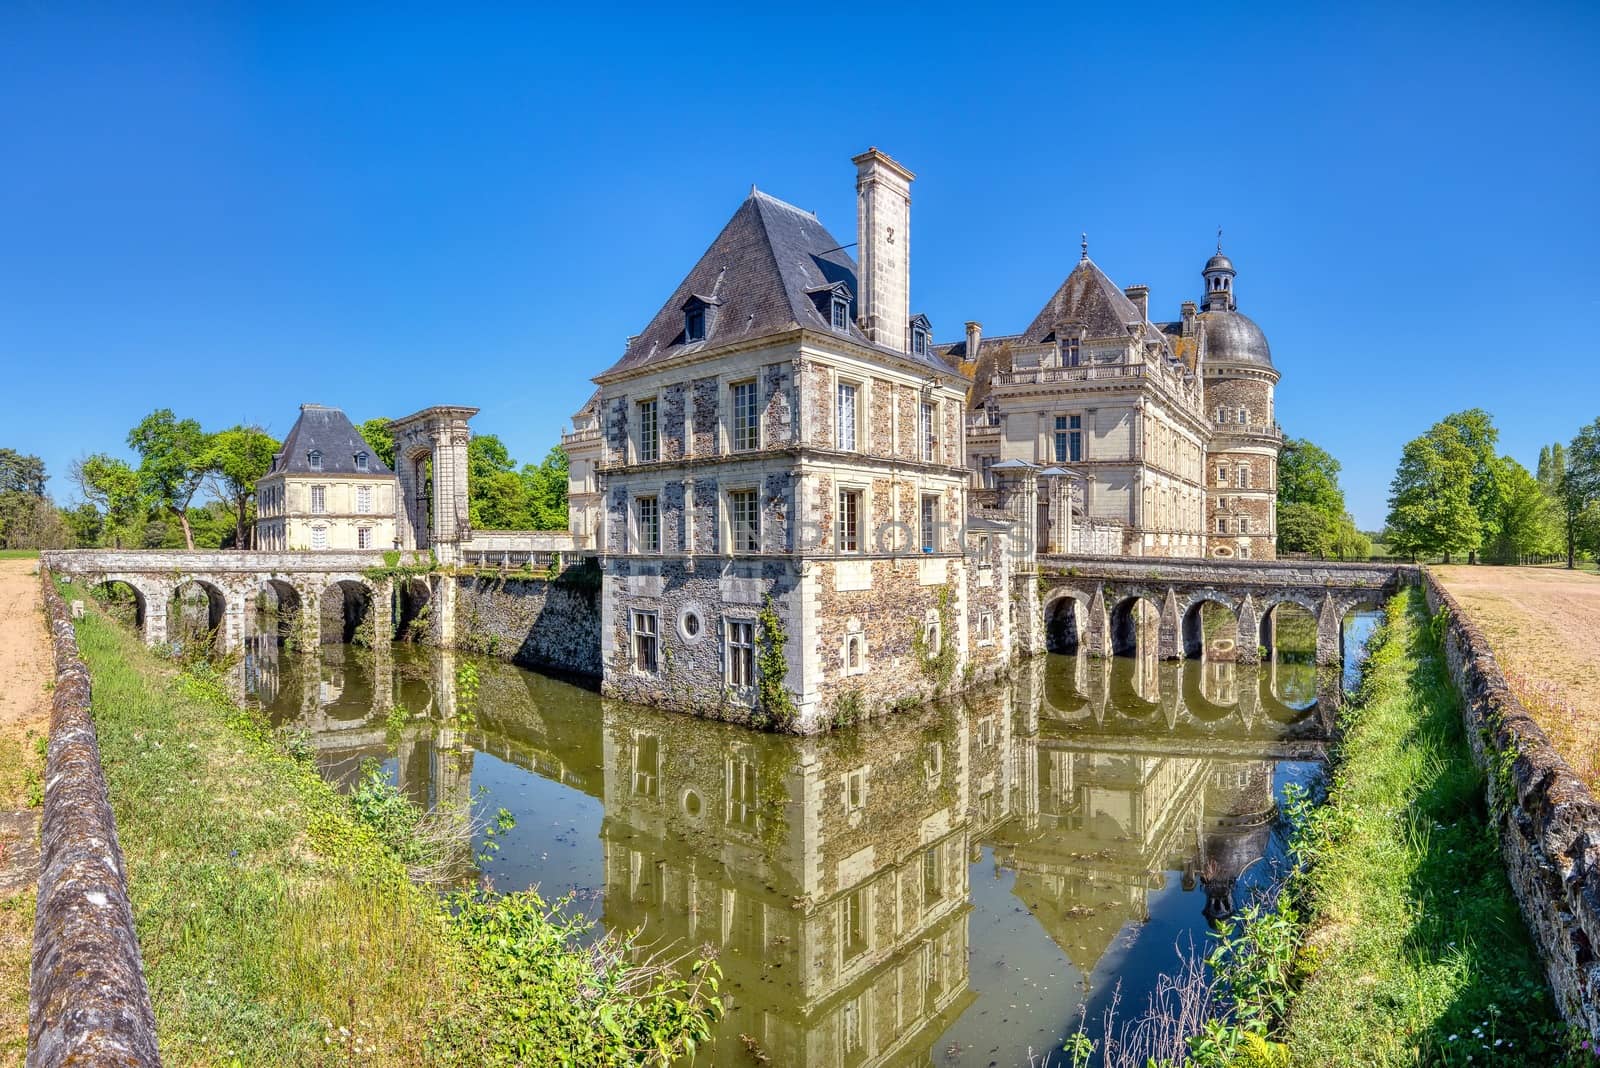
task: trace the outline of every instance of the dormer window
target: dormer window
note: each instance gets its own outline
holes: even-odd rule
[[[928,355],[930,350],[931,326],[930,322],[925,315],[918,315],[911,320],[910,327],[911,353],[916,356],[923,357]]]
[[[831,301],[831,324],[834,329],[842,332],[848,331],[849,319],[849,302],[847,298],[835,294]]]
[[[354,458],[355,466],[357,472],[365,473],[369,471],[369,456],[364,451],[356,454]]]
[[[848,333],[850,322],[850,304],[853,296],[848,286],[844,282],[840,281],[816,286],[806,291],[818,313],[824,316],[832,329],[844,333]]]
[[[705,341],[710,331],[715,307],[717,303],[714,299],[696,294],[690,297],[682,306],[684,317],[684,344],[691,344]]]
[[[316,471],[321,471],[323,467],[322,453],[318,450],[311,450],[307,455],[309,470]]]

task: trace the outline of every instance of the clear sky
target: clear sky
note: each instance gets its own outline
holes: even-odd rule
[[[63,501],[72,457],[121,447],[128,427],[163,405],[216,429],[244,420],[284,434],[305,400],[342,406],[356,419],[447,403],[481,406],[474,428],[501,436],[519,460],[539,460],[631,334],[640,330],[754,184],[817,213],[843,243],[854,240],[853,154],[875,144],[913,169],[912,302],[951,341],[970,317],[995,334],[1022,329],[1077,260],[1080,231],[1113,281],[1150,284],[1153,317],[1175,319],[1223,225],[1241,309],[1266,329],[1280,372],[1279,421],[1336,454],[1358,523],[1378,527],[1400,444],[1452,409],[1483,405],[1497,418],[1505,449],[1532,467],[1539,447],[1600,416],[1593,323],[1600,314],[1600,4],[1445,5],[1405,13],[1348,3],[1303,15],[1301,5],[1135,4],[1108,15],[1077,4],[995,15],[983,6],[805,5],[769,18],[738,7],[681,4],[658,16],[609,5],[563,5],[546,12],[391,5],[77,5],[11,0],[0,20],[0,444],[44,456]]]

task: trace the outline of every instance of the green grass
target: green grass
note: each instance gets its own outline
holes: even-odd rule
[[[1313,824],[1306,898],[1313,921],[1300,960],[1313,969],[1294,1002],[1284,1037],[1296,1065],[1563,1064],[1568,1042],[1506,876],[1484,797],[1484,775],[1471,760],[1459,706],[1418,590],[1391,600],[1387,624],[1374,640],[1361,691],[1344,713],[1345,734],[1328,804]]]
[[[80,648],[93,676],[95,718],[164,1059],[170,1065],[254,1065],[562,1063],[584,1064],[643,1063],[643,1055],[617,1056],[618,1042],[673,1050],[684,1037],[705,1033],[700,1017],[711,991],[698,997],[670,978],[628,969],[629,944],[609,962],[580,948],[584,932],[566,925],[533,895],[510,895],[452,913],[443,899],[410,883],[401,862],[351,807],[257,718],[235,706],[213,677],[184,673],[154,655],[132,634],[95,609],[77,626]]]
[[[8,899],[0,899],[0,1067],[22,1063],[27,1037],[28,983],[35,898],[31,891]],[[0,733],[0,809],[37,808],[42,801],[43,733],[31,731],[21,735]],[[0,836],[0,851],[10,844]]]
[[[39,556],[39,550],[33,549],[0,549],[0,559],[37,559]]]

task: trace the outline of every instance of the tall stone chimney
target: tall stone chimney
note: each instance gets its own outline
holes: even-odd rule
[[[1148,321],[1149,317],[1148,313],[1149,289],[1147,285],[1136,285],[1125,287],[1125,294],[1138,310],[1141,320]]]
[[[874,146],[852,160],[857,165],[859,290],[858,299],[858,323],[870,341],[901,352],[909,352],[909,236],[910,188],[914,175]]]
[[[982,330],[981,323],[974,321],[965,322],[966,339],[966,359],[975,363],[978,358],[981,342],[981,336]]]

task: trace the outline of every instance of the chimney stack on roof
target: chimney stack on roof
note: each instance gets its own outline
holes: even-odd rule
[[[874,147],[851,160],[857,165],[859,291],[857,295],[858,324],[871,342],[901,352],[909,352],[909,237],[910,187],[914,174]]]
[[[1136,284],[1125,287],[1125,294],[1138,310],[1141,321],[1149,321],[1148,307],[1150,288],[1146,285]]]
[[[976,361],[981,343],[982,328],[981,323],[974,321],[969,321],[965,323],[966,337],[966,358],[970,361]]]

